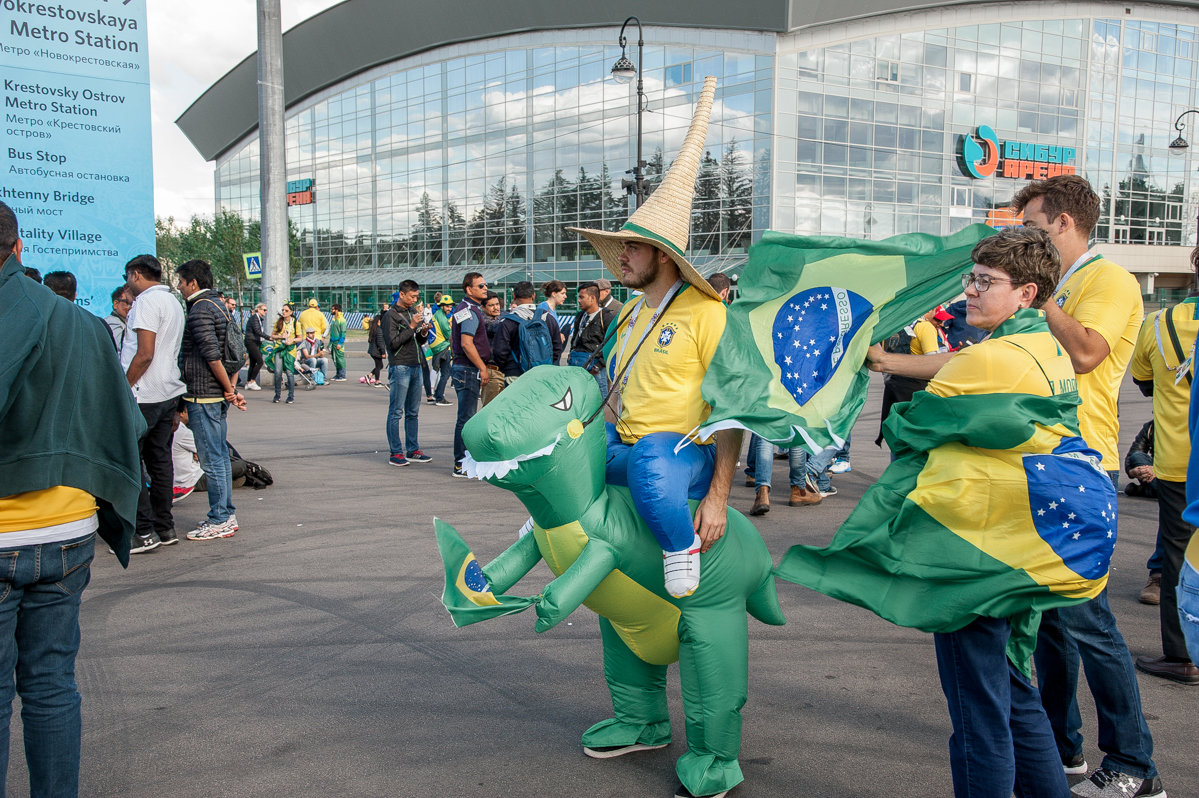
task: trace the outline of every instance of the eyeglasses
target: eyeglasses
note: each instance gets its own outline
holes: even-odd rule
[[[120,298],[114,301],[119,304],[130,305],[132,304],[132,301],[124,298]]]
[[[987,275],[978,275],[972,273],[960,276],[963,290],[968,290],[972,284],[978,293],[985,293],[996,283],[1012,283],[1012,279],[997,278],[993,278]]]

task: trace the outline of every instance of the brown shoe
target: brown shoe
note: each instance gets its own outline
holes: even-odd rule
[[[750,514],[754,516],[760,516],[766,514],[770,509],[769,492],[771,487],[767,486],[760,486],[757,490],[755,501]]]
[[[1160,601],[1161,583],[1162,577],[1160,573],[1151,573],[1145,586],[1140,592],[1138,599],[1140,603],[1148,605],[1159,605]]]
[[[754,477],[747,475],[745,479],[745,487],[756,487],[756,481]]]
[[[818,491],[809,491],[802,487],[793,486],[791,490],[789,504],[791,506],[813,506],[820,503],[823,499]]]
[[[1135,661],[1136,668],[1147,674],[1167,679],[1184,684],[1199,684],[1199,668],[1189,661],[1168,661],[1165,656],[1159,657],[1138,656]]]

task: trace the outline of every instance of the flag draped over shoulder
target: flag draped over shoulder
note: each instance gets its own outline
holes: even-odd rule
[[[498,596],[493,595],[479,563],[461,537],[452,526],[439,519],[434,519],[437,542],[445,569],[445,584],[442,601],[456,626],[460,627],[504,615],[518,613],[532,605],[535,599],[502,595]]]
[[[932,632],[953,632],[982,616],[1012,619],[1013,634],[1008,647],[1012,663],[1027,673],[1041,610],[1082,602],[1099,594],[1105,585],[1117,527],[1116,493],[1097,456],[1078,435],[1076,408],[1079,402],[1072,380],[1053,396],[1007,392],[1002,382],[1039,347],[1057,348],[1039,311],[1021,311],[975,349],[990,347],[991,385],[979,385],[976,393],[948,396],[919,391],[911,402],[897,405],[884,425],[884,435],[897,458],[865,495],[827,547],[793,546],[775,571],[778,577],[869,609],[893,623]]]
[[[971,252],[977,242],[996,231],[978,223],[948,237],[909,233],[879,241],[817,236],[798,236],[769,232],[750,250],[749,262],[738,283],[741,295],[729,309],[727,327],[702,383],[702,395],[713,410],[696,437],[702,440],[721,428],[745,428],[784,446],[806,444],[814,451],[843,442],[864,404],[869,374],[863,365],[867,346],[890,337],[923,313],[961,293],[960,275],[971,268]]]

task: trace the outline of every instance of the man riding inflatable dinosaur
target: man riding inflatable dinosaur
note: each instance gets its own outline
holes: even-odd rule
[[[715,78],[707,78],[683,147],[660,186],[617,232],[580,229],[615,276],[645,294],[625,307],[613,327],[608,362],[613,401],[620,401],[604,431],[592,423],[605,408],[596,381],[585,369],[544,365],[527,372],[463,428],[466,473],[514,492],[532,515],[532,531],[482,569],[450,526],[437,520],[438,539],[447,568],[445,603],[459,625],[508,612],[535,605],[538,632],[551,628],[582,603],[600,615],[605,673],[616,715],[583,733],[584,753],[598,759],[667,746],[671,730],[665,695],[666,665],[679,660],[689,750],[678,760],[676,798],[722,795],[744,779],[738,763],[742,708],[747,695],[748,635],[746,612],[768,624],[783,625],[768,551],[752,524],[726,504],[741,440],[740,431],[719,432],[713,440],[680,445],[709,413],[699,388],[725,324],[724,308],[714,290],[685,259],[692,195],[715,90]],[[535,600],[502,595],[543,559],[556,576]]]

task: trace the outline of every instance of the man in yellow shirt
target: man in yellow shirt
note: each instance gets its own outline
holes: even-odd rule
[[[300,330],[306,330],[309,326],[314,329],[317,339],[323,340],[328,338],[329,326],[325,316],[320,310],[318,301],[310,298],[307,309],[299,315],[297,323]]]
[[[678,599],[695,593],[700,581],[700,556],[725,533],[727,500],[741,444],[740,430],[722,431],[711,440],[690,444],[685,440],[711,413],[701,394],[701,384],[725,325],[725,308],[716,291],[685,258],[695,181],[714,94],[715,78],[708,78],[699,99],[695,116],[676,160],[658,188],[618,231],[568,228],[588,238],[609,270],[627,287],[645,292],[623,307],[611,333],[606,356],[610,378],[607,482],[629,487],[636,508],[664,550],[665,589]],[[693,518],[688,499],[699,501]]]
[[[1090,235],[1099,218],[1100,200],[1085,179],[1076,175],[1063,175],[1027,184],[1013,199],[1012,210],[1023,213],[1024,225],[1045,230],[1060,253],[1063,271],[1052,301],[1043,307],[1051,331],[1069,355],[1078,376],[1080,430],[1085,441],[1099,453],[1115,485],[1119,474],[1117,399],[1119,387],[1130,360],[1143,315],[1140,286],[1129,272],[1089,248]],[[1095,702],[1099,731],[1097,742],[1105,754],[1101,767],[1072,789],[1078,796],[1134,795],[1143,797],[1165,795],[1152,758],[1153,742],[1143,713],[1132,659],[1109,606],[1106,589],[1099,596],[1083,604],[1046,612],[1042,619],[1035,658],[1043,705],[1049,716],[1063,764],[1068,773],[1085,773],[1077,694],[1080,658]]]
[[[1139,656],[1135,667],[1146,673],[1186,684],[1199,684],[1199,670],[1188,655],[1179,617],[1177,594],[1174,587],[1178,584],[1186,549],[1196,529],[1181,517],[1186,506],[1186,474],[1191,447],[1188,426],[1190,387],[1194,378],[1194,351],[1199,322],[1196,318],[1197,298],[1192,296],[1183,302],[1149,315],[1142,324],[1133,355],[1131,370],[1133,378],[1144,394],[1153,398],[1154,445],[1153,464],[1159,509],[1158,534],[1163,553],[1159,610],[1163,657]],[[1198,248],[1192,255],[1192,265],[1199,271],[1199,252]]]
[[[0,201],[0,321],[6,331],[6,345],[0,351],[0,458],[0,626],[0,792],[4,794],[12,698],[20,692],[30,795],[77,796],[81,750],[81,700],[74,674],[80,638],[79,613],[82,592],[89,582],[97,532],[107,542],[123,565],[127,565],[141,487],[138,440],[147,428],[117,358],[109,329],[101,320],[26,277],[20,259],[23,248],[14,211]]]

